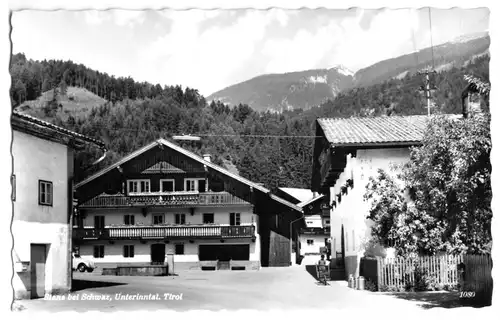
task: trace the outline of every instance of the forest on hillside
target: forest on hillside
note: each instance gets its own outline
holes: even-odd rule
[[[424,95],[417,90],[423,83],[422,76],[409,74],[401,79],[395,79],[367,87],[348,90],[318,107],[305,111],[297,110],[280,113],[256,112],[246,105],[229,106],[217,101],[209,103],[195,89],[135,82],[130,78],[116,78],[68,61],[30,61],[22,54],[13,55],[11,63],[12,86],[11,93],[13,107],[23,106],[26,101],[37,99],[43,92],[55,88],[64,95],[65,86],[83,87],[108,101],[83,116],[76,114],[63,117],[57,107],[51,107],[54,101],[47,102],[46,115],[54,124],[106,141],[110,153],[101,165],[77,173],[78,180],[160,137],[167,138],[180,134],[199,135],[202,143],[176,142],[182,146],[198,154],[210,153],[217,164],[224,165],[230,163],[235,165],[240,175],[274,190],[278,187],[309,188],[311,175],[313,138],[315,131],[315,120],[319,117],[339,117],[423,114],[427,113]],[[489,56],[481,56],[460,68],[454,68],[432,75],[432,83],[438,88],[433,93],[434,106],[432,113],[461,113],[460,95],[466,84],[463,76],[468,73],[489,82]],[[77,154],[77,166],[84,169],[101,154],[99,150],[89,149]]]

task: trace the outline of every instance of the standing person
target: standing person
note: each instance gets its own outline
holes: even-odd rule
[[[327,278],[328,268],[326,262],[325,257],[322,253],[321,258],[318,262],[317,266],[317,270],[319,281],[323,282],[324,285],[327,285]]]

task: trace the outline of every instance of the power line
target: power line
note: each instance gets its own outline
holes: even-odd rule
[[[432,63],[432,67],[425,68],[424,70],[418,71],[418,74],[423,75],[425,75],[425,86],[421,87],[420,86],[420,91],[424,91],[426,96],[428,116],[430,116],[431,112],[430,113],[431,105],[431,91],[433,91],[437,89],[434,85],[431,89],[430,73],[436,73],[435,69],[434,54],[433,42],[432,35],[432,22],[431,9],[432,8],[428,7],[429,19],[430,34],[431,48]]]
[[[194,133],[186,135],[187,134],[172,134],[172,136],[185,136],[214,137],[238,137],[243,138],[247,137],[252,138],[288,138],[292,139],[295,138],[302,139],[323,138],[323,136],[296,135],[262,135],[242,134],[244,135],[236,134],[202,134]],[[93,128],[106,128],[111,131],[115,130],[120,132],[125,131],[137,133],[138,132],[150,132],[152,131],[147,129],[141,128],[113,128],[109,129],[109,127],[97,125],[94,125]]]
[[[418,74],[425,74],[425,87],[420,87],[420,91],[424,91],[426,95],[427,103],[428,116],[430,116],[431,100],[431,91],[437,90],[436,86],[431,88],[430,83],[430,76],[428,76],[432,73],[436,73],[436,71],[430,68],[425,68],[427,69],[418,72]]]
[[[433,43],[432,30],[432,20],[431,9],[432,8],[428,7],[429,17],[430,36],[431,47],[432,63],[432,69],[434,69],[435,68],[434,57]]]
[[[412,40],[414,48],[414,55],[416,62],[415,68],[418,73],[418,64],[419,66],[418,54],[415,35],[415,30],[412,26],[411,31],[412,29]],[[411,13],[411,8],[409,12]]]

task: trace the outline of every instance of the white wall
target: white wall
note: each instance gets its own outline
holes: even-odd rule
[[[305,216],[305,221],[308,228],[323,228],[323,220],[321,216],[322,215],[312,215],[308,216]]]
[[[128,262],[139,263],[149,263],[151,260],[151,245],[155,243],[165,243],[162,241],[148,241],[144,244],[139,241],[127,240],[114,241],[114,245],[106,241],[95,241],[80,245],[80,254],[82,258],[91,260],[97,263],[124,263]],[[166,255],[174,254],[174,262],[198,262],[199,245],[206,244],[217,244],[221,245],[234,244],[250,244],[250,261],[260,261],[260,240],[257,235],[257,239],[253,242],[249,239],[227,239],[223,244],[218,240],[198,240],[194,239],[194,243],[191,243],[187,240],[173,240],[166,244]],[[93,246],[98,244],[105,245],[104,258],[93,258]],[[134,258],[127,258],[123,257],[123,245],[134,245]],[[184,243],[184,255],[175,255],[175,244]]]
[[[69,175],[72,175],[72,168],[73,154],[66,146],[13,130],[12,152],[14,161],[13,166],[13,172],[16,177],[16,198],[13,203],[14,211],[14,219],[12,225],[12,232],[14,239],[13,262],[30,262],[30,244],[48,244],[48,253],[46,265],[46,290],[50,291],[54,289],[70,289],[70,237],[68,231],[68,216],[69,212],[68,187]],[[38,189],[39,179],[53,182],[53,206],[38,205]],[[13,286],[16,293],[25,294],[30,290],[29,286],[30,272],[14,272]]]
[[[129,214],[135,214],[135,224],[152,225],[153,214],[163,214],[165,222],[169,224],[175,224],[175,214],[183,212],[186,216],[186,224],[202,224],[203,220],[203,213],[214,213],[214,223],[218,225],[229,225],[230,213],[233,212],[240,213],[240,219],[241,225],[249,225],[254,224],[257,228],[257,215],[253,214],[253,207],[245,206],[233,206],[231,207],[222,207],[196,208],[193,215],[191,215],[189,208],[154,208],[144,217],[140,208],[106,209],[90,209],[86,211],[87,215],[84,221],[84,227],[90,228],[94,228],[94,216],[99,215],[105,215],[105,226],[119,225],[123,225],[124,221],[124,215]],[[109,244],[109,242],[102,242],[105,246],[105,258],[93,258],[93,244],[96,242],[89,242],[80,246],[80,256],[91,259],[98,263],[147,262],[151,262],[150,249],[150,245],[155,242],[149,240],[146,244],[142,244],[138,241],[128,241],[116,240],[114,244]],[[199,244],[221,244],[220,240],[197,240],[195,237],[193,244],[186,240],[179,241],[175,240],[166,245],[166,254],[175,254],[175,243],[184,243],[184,255],[175,255],[175,262],[198,262],[198,248]],[[256,228],[256,239],[254,243],[249,239],[229,239],[225,240],[224,244],[250,243],[250,261],[260,261],[260,239]],[[134,258],[123,258],[123,244],[134,244],[135,255]],[[157,243],[163,243],[161,240]]]
[[[175,214],[181,213],[185,213],[186,224],[203,224],[203,213],[214,213],[214,223],[220,225],[229,225],[231,212],[240,213],[240,223],[243,225],[256,224],[256,219],[257,215],[253,214],[253,209],[248,206],[241,206],[237,207],[224,207],[196,208],[193,215],[191,215],[189,208],[155,208],[144,217],[140,208],[105,209],[90,209],[86,210],[87,215],[83,222],[85,227],[94,228],[94,215],[105,215],[105,226],[124,225],[124,215],[131,214],[135,214],[135,224],[152,225],[153,221],[153,215],[159,214],[163,214],[165,223],[170,224],[175,224]]]
[[[332,208],[330,217],[331,222],[332,254],[334,257],[336,251],[341,251],[341,225],[344,224],[345,246],[345,252],[346,256],[363,256],[365,244],[370,238],[370,228],[372,224],[371,220],[366,219],[369,210],[370,204],[363,200],[369,178],[376,175],[379,168],[389,172],[390,164],[395,163],[401,164],[408,161],[410,152],[408,148],[396,148],[394,149],[376,149],[358,150],[355,158],[348,157],[346,168],[339,178],[334,186],[330,188],[331,199],[334,200],[335,195],[340,192],[340,188],[345,184],[346,180],[352,177],[354,181],[354,189],[348,188],[348,195],[343,195],[340,205],[337,199],[337,207]]]
[[[328,235],[314,235],[302,234],[299,236],[301,248],[300,249],[300,254],[303,255],[312,253],[313,254],[320,254],[320,248],[325,246],[325,238],[328,238]],[[310,239],[314,241],[313,245],[308,245],[306,241]]]

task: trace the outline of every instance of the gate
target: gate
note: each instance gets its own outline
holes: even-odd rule
[[[290,243],[289,239],[273,231],[270,231],[269,246],[269,267],[286,267],[290,266],[291,260]]]

